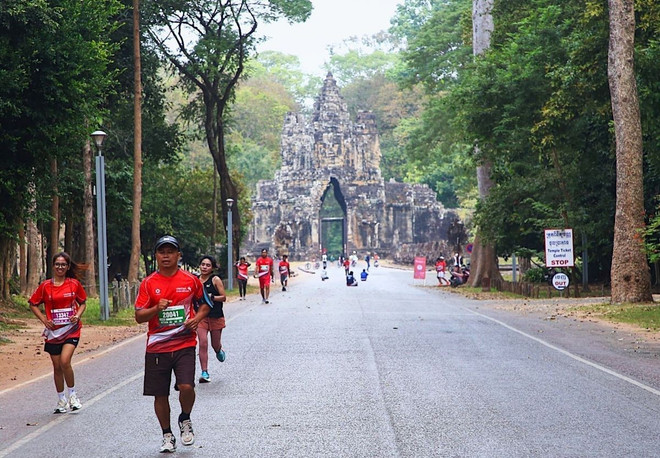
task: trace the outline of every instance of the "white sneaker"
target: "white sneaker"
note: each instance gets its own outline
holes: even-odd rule
[[[82,404],[74,392],[69,398],[69,404],[72,411],[74,411],[78,410],[82,408]]]
[[[67,411],[69,407],[69,405],[65,399],[60,399],[62,400],[59,400],[57,405],[53,413],[57,414],[62,413],[67,413]]]
[[[195,440],[191,420],[189,419],[179,423],[181,434],[181,438],[182,444],[186,446],[193,445]]]
[[[163,438],[162,445],[160,449],[160,453],[171,453],[175,451],[176,449],[176,440],[173,434],[171,433],[167,433],[163,435]]]

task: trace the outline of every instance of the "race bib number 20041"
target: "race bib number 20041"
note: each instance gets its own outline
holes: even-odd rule
[[[159,320],[160,324],[166,326],[183,324],[185,321],[185,309],[184,305],[175,305],[167,308],[159,312]]]

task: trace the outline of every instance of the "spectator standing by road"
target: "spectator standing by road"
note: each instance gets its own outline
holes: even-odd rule
[[[371,258],[369,253],[367,253],[365,257],[365,259],[367,266],[366,270],[369,271],[370,267],[370,262]]]
[[[267,304],[269,303],[270,285],[271,281],[274,281],[273,268],[273,260],[268,255],[268,249],[262,249],[260,257],[255,261],[255,277],[259,277],[260,291],[263,303]]]
[[[197,330],[197,334],[199,342],[199,358],[201,369],[200,383],[206,383],[210,382],[210,376],[208,372],[208,334],[211,333],[211,346],[217,358],[220,362],[224,362],[226,358],[225,352],[222,348],[221,338],[223,329],[226,327],[226,323],[223,311],[223,305],[226,300],[226,296],[224,286],[220,277],[213,272],[217,267],[217,262],[211,255],[205,255],[200,260],[200,280],[204,287],[205,291],[213,306],[209,313],[204,319],[200,320]]]
[[[350,268],[351,261],[347,258],[345,258],[343,262],[343,264],[345,271],[346,275],[348,275]]]
[[[439,286],[446,286],[450,284],[449,280],[446,277],[446,273],[447,265],[445,260],[443,256],[441,256],[436,259],[435,267],[436,269],[436,274],[439,282]]]
[[[29,305],[32,312],[45,326],[43,333],[45,340],[44,352],[49,353],[53,367],[53,374],[58,400],[54,413],[65,413],[69,410],[74,411],[79,410],[82,405],[76,394],[74,373],[71,362],[73,354],[79,342],[82,326],[81,317],[86,308],[86,292],[77,278],[79,266],[71,260],[70,256],[64,252],[59,252],[53,258],[53,277],[41,283],[29,299]],[[39,308],[40,304],[44,304],[45,316]],[[68,388],[68,401],[64,388],[65,381]]]
[[[135,305],[135,318],[138,323],[149,322],[145,360],[144,387],[143,395],[154,396],[154,409],[163,434],[161,452],[173,452],[176,448],[176,440],[171,430],[169,397],[172,371],[175,376],[175,390],[179,390],[179,400],[181,411],[178,420],[182,443],[187,446],[193,445],[195,438],[190,417],[195,399],[195,368],[196,332],[200,321],[208,315],[212,305],[199,278],[177,266],[181,256],[179,242],[173,236],[163,236],[155,243],[155,256],[158,270],[147,277],[141,282]],[[194,306],[195,302],[203,302],[195,313]]]

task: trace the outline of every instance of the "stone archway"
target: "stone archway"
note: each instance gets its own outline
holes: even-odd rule
[[[309,119],[301,113],[287,113],[282,131],[281,150],[282,163],[273,180],[265,180],[258,183],[252,206],[253,220],[250,232],[250,241],[256,253],[263,247],[271,247],[281,252],[288,251],[291,259],[317,259],[322,249],[332,243],[334,252],[341,250],[342,254],[356,251],[360,256],[375,252],[382,256],[411,259],[420,251],[425,243],[433,241],[446,241],[449,226],[459,218],[455,211],[447,210],[436,200],[435,192],[425,185],[402,183],[382,178],[380,168],[381,155],[375,115],[369,112],[359,112],[354,122],[332,75],[328,74],[314,105],[314,111]]]
[[[321,204],[319,208],[319,244],[322,252],[326,251],[329,259],[336,259],[341,255],[346,254],[346,216],[347,212],[345,199],[336,178],[331,177],[329,183],[323,193],[321,199]]]

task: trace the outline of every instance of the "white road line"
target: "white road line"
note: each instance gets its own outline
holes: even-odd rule
[[[65,421],[66,421],[68,415],[75,415],[75,413],[61,415],[57,418],[32,432],[14,443],[10,447],[0,450],[0,458],[4,457],[56,426]],[[109,389],[99,394],[85,403],[84,408],[88,408],[110,394],[144,376],[142,371],[135,374],[129,378]]]
[[[107,348],[97,353],[91,354],[82,359],[75,361],[72,365],[74,367],[101,356],[117,349],[132,342],[137,339],[141,338],[145,338],[145,333],[142,333],[125,340],[117,344]],[[18,384],[0,391],[0,396],[1,396],[11,391],[40,380],[47,377],[52,377],[52,369],[51,371],[35,378]]]
[[[588,360],[531,335],[515,328],[501,321],[478,312],[468,309],[472,313],[496,323],[508,329],[543,345],[575,360],[579,362],[594,368],[647,391],[655,395],[660,396],[660,390],[656,389],[624,375],[596,363]]]
[[[0,458],[4,457],[56,426],[65,421],[68,414],[58,417],[15,442],[14,444],[7,448],[0,450]],[[84,407],[88,408],[112,393],[138,379],[143,377],[144,371],[140,371],[111,388],[102,392],[84,403]],[[98,353],[78,361],[75,365],[81,364],[88,360],[98,357],[115,350],[139,338],[144,338],[144,333],[139,335],[129,338],[114,346],[108,348]],[[48,376],[52,376],[52,372],[0,392],[0,396],[4,393],[22,386],[36,381]],[[227,323],[231,322],[236,316],[240,316],[243,311],[226,320]]]
[[[72,363],[74,367],[96,358],[100,357],[108,353],[116,350],[140,338],[146,339],[146,331],[137,335],[127,339],[117,344],[111,346],[97,353],[91,354],[82,359],[76,361]],[[52,377],[52,371],[51,371],[42,375],[27,381],[18,384],[0,391],[0,396],[1,396],[11,391],[40,380],[47,377]],[[226,323],[229,323],[234,317],[226,319]]]

